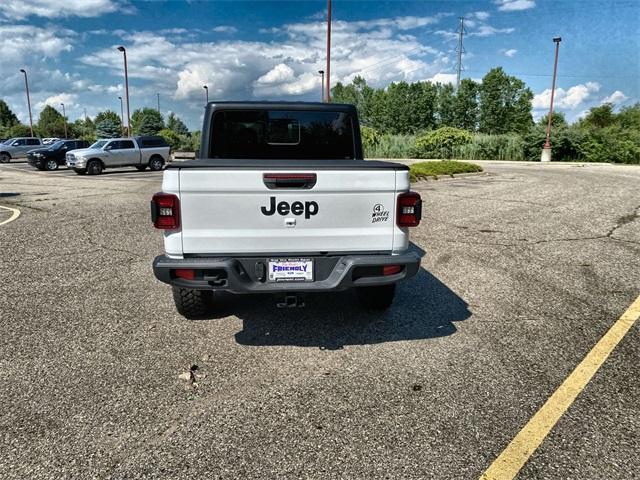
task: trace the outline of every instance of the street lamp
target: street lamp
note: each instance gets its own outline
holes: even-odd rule
[[[208,87],[209,86],[205,85],[203,87],[205,91],[206,99],[206,105],[208,105],[209,101],[208,91]]]
[[[124,137],[124,125],[123,106],[123,100],[121,96],[118,96],[119,101],[120,99],[121,111],[121,132]]]
[[[161,94],[157,93],[157,108],[159,114],[160,112],[160,95]]]
[[[329,102],[331,101],[330,94],[330,59],[331,37],[331,29],[332,7],[331,0],[327,0],[327,35],[326,58],[326,80],[325,89],[326,87],[325,100],[323,101]]]
[[[26,94],[27,98],[29,115],[30,123],[30,130],[32,138],[34,136],[33,129],[32,115],[30,101],[29,89],[28,84],[27,73],[24,69],[20,69],[20,73],[21,71],[24,75],[25,81]]]
[[[550,141],[550,137],[552,122],[553,107],[556,79],[559,48],[561,37],[557,37],[552,40],[556,44],[552,86],[550,104],[546,133],[546,138],[541,157],[541,162],[547,162],[551,161],[552,151]]]
[[[321,97],[323,103],[325,101],[324,88],[324,70],[319,70],[318,72],[321,76]]]
[[[64,103],[61,103],[62,108],[63,112],[64,130],[65,139],[69,138],[68,137],[67,130],[67,124],[65,107]]]
[[[126,50],[124,46],[120,46],[116,48],[123,53],[124,59],[125,88],[126,99],[127,109],[127,116],[128,120],[127,127],[127,136],[131,136],[131,127],[130,104],[129,96],[128,79],[128,70],[127,61]]]

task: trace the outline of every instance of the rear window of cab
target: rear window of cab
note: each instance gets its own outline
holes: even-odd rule
[[[266,159],[355,159],[355,152],[353,119],[349,113],[325,111],[249,110],[225,110],[214,113],[211,132],[209,157],[214,158]]]

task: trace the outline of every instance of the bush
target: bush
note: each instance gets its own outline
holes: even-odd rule
[[[388,134],[383,134],[378,137],[378,141],[374,144],[364,145],[364,156],[367,158],[412,158],[415,154],[415,136],[399,134],[398,135]]]
[[[480,172],[484,171],[481,166],[472,163],[456,161],[433,161],[416,163],[410,166],[410,178],[412,182],[429,176],[437,178],[439,176],[445,175],[450,176],[454,174],[465,173]]]
[[[473,138],[471,134],[467,131],[451,127],[444,127],[431,131],[417,138],[415,142],[415,156],[418,158],[452,158],[455,150],[461,146],[472,142]]]
[[[480,134],[474,134],[471,142],[454,148],[452,154],[452,158],[463,159],[490,160],[525,160],[524,148],[525,144],[521,136],[516,134],[502,134],[498,135]]]
[[[374,151],[380,140],[380,136],[378,132],[374,129],[370,127],[365,126],[361,126],[360,130],[363,149],[366,151]]]
[[[180,150],[183,142],[182,137],[172,130],[168,129],[163,129],[158,132],[158,135],[162,136],[165,140],[170,146],[173,151]]]

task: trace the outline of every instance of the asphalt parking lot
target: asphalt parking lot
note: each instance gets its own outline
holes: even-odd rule
[[[479,477],[640,293],[640,168],[627,166],[484,163],[486,175],[416,184],[425,202],[423,220],[412,238],[426,252],[419,275],[401,285],[394,307],[385,314],[363,313],[350,294],[308,297],[305,309],[279,310],[269,296],[220,297],[221,311],[208,320],[189,322],[176,313],[169,288],[154,279],[150,262],[162,249],[161,234],[152,228],[148,212],[150,196],[160,189],[161,173],[122,170],[91,178],[67,171],[39,172],[24,164],[0,165],[0,205],[20,210],[20,218],[0,226],[0,446],[0,478],[410,478],[473,479]],[[637,325],[631,329],[520,472],[520,479],[638,479],[640,470],[640,336]],[[177,377],[197,364],[197,389]]]

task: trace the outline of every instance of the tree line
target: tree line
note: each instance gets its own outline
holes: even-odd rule
[[[489,71],[480,83],[469,79],[463,79],[457,92],[451,84],[434,83],[427,81],[410,83],[404,82],[391,83],[386,89],[369,87],[364,78],[357,76],[349,85],[337,84],[332,88],[332,101],[340,103],[350,103],[357,106],[360,117],[361,124],[372,128],[381,133],[402,134],[412,134],[448,126],[471,131],[491,134],[524,133],[533,125],[531,102],[533,98],[533,94],[523,81],[515,77],[507,75],[500,66]]]

